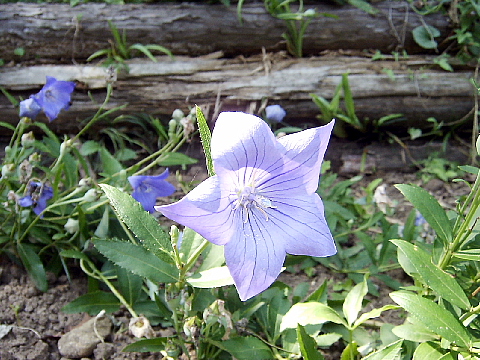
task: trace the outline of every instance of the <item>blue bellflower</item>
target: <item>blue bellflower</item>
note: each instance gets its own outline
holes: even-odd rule
[[[281,123],[286,115],[286,111],[279,105],[270,105],[265,108],[266,117],[269,121],[277,123]]]
[[[36,215],[40,215],[47,207],[47,201],[53,197],[53,190],[50,186],[43,184],[40,182],[30,181],[28,188],[27,194],[23,197],[18,200],[18,204],[23,207],[28,207],[33,206],[33,210]]]
[[[50,122],[57,118],[61,110],[66,110],[70,107],[71,95],[76,86],[74,82],[66,81],[57,81],[54,77],[46,76],[47,82],[40,91],[40,92],[21,102],[20,105],[20,117],[26,116],[34,119],[42,109],[43,110]]]
[[[307,255],[319,257],[330,256],[336,253],[335,243],[325,220],[323,203],[316,193],[321,166],[333,126],[333,121],[325,126],[306,130],[277,139],[264,121],[255,116],[238,112],[224,112],[219,116],[212,134],[211,149],[216,174],[203,182],[177,203],[154,207],[167,217],[194,230],[212,243],[224,246],[226,263],[233,278],[241,300],[245,301],[266,289],[274,282],[280,273],[287,253],[297,255]]]
[[[175,187],[165,180],[170,174],[167,168],[162,174],[155,176],[130,176],[128,179],[133,189],[132,197],[136,200],[141,203],[145,210],[151,213],[155,212],[154,206],[158,197],[164,197],[172,195],[175,191]]]

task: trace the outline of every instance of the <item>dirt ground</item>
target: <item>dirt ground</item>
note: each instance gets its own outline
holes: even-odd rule
[[[61,311],[62,307],[87,291],[86,276],[78,269],[73,271],[74,277],[70,283],[65,275],[57,277],[50,275],[49,290],[45,293],[38,291],[29,279],[24,270],[7,259],[0,257],[0,325],[13,325],[8,334],[0,339],[0,360],[53,360],[62,359],[57,344],[61,336],[88,319],[84,314],[66,314]],[[137,353],[122,353],[122,349],[128,344],[135,341],[134,337],[123,329],[128,328],[128,312],[119,311],[113,314],[116,324],[110,336],[106,338],[105,342],[98,345],[89,359],[99,360],[108,359],[161,359],[161,354]],[[392,185],[399,183],[421,183],[416,173],[402,171],[398,168],[378,171],[366,176],[354,191],[361,197],[361,187],[366,185],[376,178],[381,177],[387,185],[387,194],[399,202],[397,210],[399,214],[405,214],[411,209],[410,205],[404,202],[402,196]],[[468,192],[468,186],[460,183],[446,183],[435,179],[423,185],[444,204],[449,207],[455,207],[455,198]],[[313,279],[303,274],[282,274],[280,280],[293,285],[303,281],[313,281],[320,283],[326,278],[342,276],[319,266]],[[389,288],[381,289],[382,296],[373,302],[376,307],[391,302],[388,296]],[[325,352],[326,358],[332,360],[338,358],[339,351],[338,347]],[[399,270],[395,276],[404,280],[404,274]],[[194,167],[190,172],[198,174],[199,169]],[[355,175],[345,173],[344,177]],[[158,334],[162,329],[155,328]],[[329,155],[335,159],[336,154]]]

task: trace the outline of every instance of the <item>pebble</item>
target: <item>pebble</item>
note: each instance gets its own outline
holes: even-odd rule
[[[103,317],[99,318],[93,318],[68,332],[61,337],[58,342],[58,347],[60,354],[64,357],[77,359],[91,356],[94,350],[101,340],[96,333],[97,332],[103,339],[110,334],[112,323],[108,317]]]

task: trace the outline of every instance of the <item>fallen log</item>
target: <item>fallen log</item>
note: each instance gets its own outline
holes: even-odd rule
[[[111,20],[118,28],[126,31],[129,43],[158,44],[166,47],[178,55],[198,56],[222,50],[226,56],[247,55],[259,53],[263,47],[270,51],[280,51],[286,48],[282,35],[286,30],[284,22],[269,15],[261,3],[245,4],[242,11],[242,23],[238,18],[235,4],[229,7],[223,5],[180,3],[111,5],[95,3],[82,4],[74,7],[64,4],[9,3],[0,7],[0,39],[1,57],[5,62],[31,60],[49,62],[81,62],[98,50],[109,48],[113,37],[106,21]],[[332,3],[319,3],[312,5],[318,12],[336,15],[338,19],[320,16],[312,21],[308,27],[304,39],[304,54],[317,55],[324,50],[354,49],[358,50],[373,49],[388,53],[395,50],[406,49],[410,54],[423,50],[414,43],[411,31],[418,26],[427,24],[440,30],[439,42],[446,38],[450,30],[447,16],[439,13],[422,17],[413,11],[407,1],[389,1],[373,4],[379,13],[372,15],[352,6],[339,6]],[[14,49],[24,48],[24,55],[14,55]]]
[[[128,62],[129,72],[119,73],[108,109],[129,103],[125,109],[117,112],[118,115],[144,112],[156,116],[168,117],[176,107],[185,110],[197,104],[205,108],[211,120],[219,111],[238,110],[258,113],[265,102],[281,104],[288,112],[287,122],[318,124],[314,117],[320,112],[311,99],[311,92],[331,100],[343,73],[349,73],[348,77],[355,102],[358,117],[374,119],[394,113],[404,113],[405,120],[400,126],[422,127],[430,116],[440,121],[451,122],[465,116],[473,107],[473,87],[468,79],[474,76],[473,71],[465,70],[452,73],[434,69],[431,58],[414,56],[402,61],[389,60],[375,61],[368,58],[330,56],[295,59],[278,53],[251,57],[230,59],[210,57],[177,57],[173,60],[168,57],[159,57],[157,63],[136,59]],[[79,85],[73,95],[73,106],[51,124],[53,130],[61,132],[77,130],[79,121],[93,115],[105,96],[106,81],[105,68],[86,65],[47,65],[43,66],[4,68],[0,71],[0,85],[13,95],[25,98],[38,91],[45,82],[46,74],[62,80],[78,81]],[[15,124],[18,120],[17,111],[5,97],[0,97],[0,120]],[[86,90],[90,91],[97,104],[92,102]]]

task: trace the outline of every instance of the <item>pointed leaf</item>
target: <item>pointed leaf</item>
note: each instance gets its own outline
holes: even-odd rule
[[[303,326],[311,324],[322,324],[328,321],[347,326],[345,322],[335,310],[325,304],[317,302],[310,302],[306,303],[298,303],[293,305],[283,318],[280,327],[280,333],[286,329],[291,328],[295,329],[299,323]]]
[[[453,277],[439,268],[439,267],[432,263],[430,255],[419,247],[402,240],[392,240],[393,243],[403,252],[417,272],[422,278],[427,285],[443,298],[453,304],[465,310],[470,309],[470,303],[462,288]]]
[[[22,262],[30,277],[34,283],[37,288],[43,292],[46,292],[48,289],[48,284],[45,269],[43,264],[40,258],[33,248],[29,244],[17,243],[17,250]]]
[[[317,348],[317,344],[313,338],[309,336],[302,325],[298,324],[297,327],[297,337],[303,359],[306,360],[324,360],[323,355],[319,352]]]
[[[351,326],[357,318],[358,314],[362,308],[362,303],[364,298],[368,291],[366,277],[362,282],[354,286],[351,290],[347,295],[343,304],[343,312],[348,324]]]
[[[248,336],[246,337],[237,337],[227,340],[219,342],[211,340],[210,342],[219,348],[230,353],[232,356],[238,360],[266,359],[274,359],[273,355],[270,349],[264,342],[257,338],[252,336]]]
[[[178,269],[173,265],[163,261],[143,247],[127,242],[119,241],[97,240],[94,243],[95,247],[106,257],[114,263],[136,274],[147,278],[154,282],[163,283],[169,283],[178,281],[179,273]]]
[[[143,282],[143,278],[122,267],[118,266],[116,268],[118,285],[120,292],[125,299],[129,305],[133,306],[136,301],[141,293]]]
[[[405,322],[404,324],[394,327],[392,330],[393,333],[400,338],[416,342],[424,342],[438,339],[438,335],[433,332],[427,328],[422,324],[418,322],[413,323]]]
[[[126,346],[122,351],[127,352],[159,352],[165,349],[168,339],[167,337],[159,337],[151,339],[143,339],[135,342]]]
[[[173,248],[169,236],[160,226],[153,216],[144,210],[141,204],[134,199],[129,195],[110,185],[102,184],[100,186],[105,193],[120,220],[124,222],[127,226],[135,235],[146,249],[153,253],[162,260],[173,264]]]
[[[396,360],[399,353],[401,352],[403,341],[404,340],[400,339],[389,345],[371,354],[370,354],[362,359],[365,360]]]
[[[377,317],[379,317],[383,311],[385,311],[395,309],[399,309],[399,307],[395,305],[390,304],[388,305],[384,305],[384,306],[380,308],[376,308],[366,313],[361,314],[355,322],[353,327],[357,327],[363,323],[367,320]]]
[[[234,284],[233,278],[230,274],[230,272],[226,266],[220,266],[222,267],[213,268],[197,273],[188,278],[187,277],[187,282],[194,287],[201,288],[211,288],[225,286]]]
[[[102,172],[111,176],[123,170],[123,166],[120,163],[107,149],[102,146],[99,151],[100,157],[102,164]]]
[[[100,311],[105,310],[108,314],[118,310],[121,304],[119,300],[115,296],[113,293],[101,291],[95,291],[81,296],[63,307],[62,311],[66,313],[75,313],[86,312],[91,315],[97,315]]]
[[[199,161],[184,154],[175,152],[170,152],[163,155],[162,156],[160,161],[158,161],[158,164],[165,167],[180,165],[190,165],[195,164]]]
[[[471,336],[461,322],[448,311],[439,305],[430,300],[418,295],[405,291],[398,291],[390,293],[390,297],[430,330],[445,338],[447,340],[461,346],[468,347],[471,342]]]
[[[413,360],[440,360],[444,356],[445,352],[438,343],[432,342],[425,342],[420,344],[416,349],[413,355]]]
[[[423,216],[437,234],[444,242],[448,243],[452,242],[453,234],[452,226],[448,218],[444,209],[440,205],[436,199],[425,190],[417,186],[404,184],[395,185],[402,193],[414,206]]]
[[[204,150],[206,160],[207,170],[209,176],[213,176],[215,173],[213,165],[213,162],[211,154],[211,132],[208,126],[208,124],[200,107],[196,105],[196,113],[199,131],[203,148]]]

